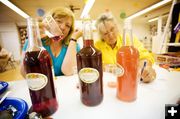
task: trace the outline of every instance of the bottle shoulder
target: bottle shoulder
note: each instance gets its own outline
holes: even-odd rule
[[[133,51],[139,50],[133,46],[123,46],[118,49],[120,50],[128,50],[126,51],[131,50],[135,50]]]
[[[139,55],[139,53],[138,49],[133,46],[123,46],[118,50],[118,54],[125,54],[130,55],[131,54],[135,54]]]
[[[96,49],[94,46],[90,46],[88,47],[83,47],[77,54],[77,55],[82,56],[94,56],[101,55],[102,54],[100,50]]]
[[[38,50],[32,51],[26,51],[25,56],[32,57],[38,57],[36,58],[43,57],[49,57],[50,55],[48,51],[44,48],[39,48]]]

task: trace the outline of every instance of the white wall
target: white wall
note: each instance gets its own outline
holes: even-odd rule
[[[149,24],[146,23],[132,22],[132,25],[133,35],[137,37],[139,41],[140,40],[141,41],[146,49],[150,51],[152,50],[152,45],[151,41],[150,28]],[[123,22],[121,21],[119,21],[118,25],[120,33],[121,34],[123,34]],[[146,40],[145,38],[146,36]]]
[[[11,22],[6,22],[8,23],[0,23],[0,42],[2,46],[14,55],[15,60],[20,60],[20,45],[19,41],[18,30],[16,24]]]
[[[150,34],[150,25],[147,23],[142,24],[144,23],[134,23],[133,26],[133,32],[136,37],[142,42],[144,46],[148,51],[152,51],[152,38]]]
[[[149,39],[151,38],[150,35],[150,29],[149,24],[146,23],[142,24],[144,23],[132,22],[133,35],[134,35],[140,40],[144,40],[144,39],[146,36],[148,40]],[[123,35],[123,21],[118,21],[118,27],[121,35],[122,33]]]
[[[133,25],[133,32],[135,36],[136,34],[136,38],[137,36],[139,40],[144,40],[144,39],[146,36],[148,41],[150,38],[150,31],[149,24],[135,23]]]

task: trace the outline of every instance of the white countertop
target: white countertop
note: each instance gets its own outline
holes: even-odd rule
[[[165,104],[175,104],[180,96],[180,72],[169,72],[166,70],[155,66],[157,73],[157,78],[154,82],[147,84],[140,82],[138,84],[138,92],[136,101],[129,103],[120,101],[116,97],[116,88],[110,88],[106,85],[108,81],[116,81],[116,77],[109,73],[103,73],[104,89],[104,98],[102,103],[97,106],[93,107],[88,107],[82,104],[80,100],[80,94],[79,89],[76,88],[78,81],[77,75],[71,76],[62,76],[58,77],[55,81],[55,85],[57,90],[57,95],[59,103],[59,107],[57,111],[51,116],[55,119],[113,119],[165,119]],[[21,80],[19,81],[8,82],[10,83],[9,89],[13,92],[9,95],[13,97],[18,97],[24,99],[28,104],[30,108],[31,102],[30,100],[28,88],[25,80]]]

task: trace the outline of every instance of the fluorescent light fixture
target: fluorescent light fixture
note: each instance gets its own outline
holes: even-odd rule
[[[158,20],[158,17],[155,17],[155,18],[148,20],[148,22],[152,22]]]
[[[82,13],[80,17],[81,18],[85,17],[84,16],[88,15],[89,12],[93,5],[95,1],[96,0],[88,0],[87,3],[86,3]]]
[[[155,18],[148,20],[148,22],[152,22],[158,20],[158,17],[155,17]],[[167,17],[169,15],[167,14],[165,15],[163,15],[162,18]]]
[[[134,14],[126,18],[127,19],[132,19],[146,13],[161,6],[173,0],[164,0],[162,1],[157,3],[149,7]]]
[[[1,2],[10,8],[23,17],[26,18],[31,17],[28,15],[20,9],[14,5],[14,4],[7,0],[0,0]]]

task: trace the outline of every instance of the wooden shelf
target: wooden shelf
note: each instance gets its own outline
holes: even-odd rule
[[[23,46],[25,42],[27,35],[27,26],[19,26],[18,28],[20,40],[21,48],[21,52],[23,47]]]

